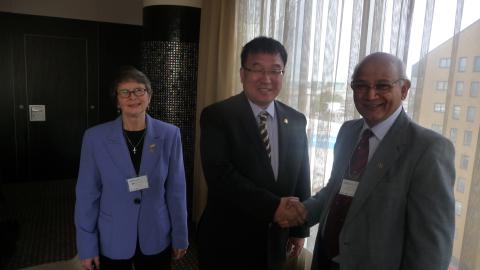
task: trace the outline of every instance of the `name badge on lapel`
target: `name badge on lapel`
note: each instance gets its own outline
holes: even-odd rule
[[[352,197],[354,196],[359,183],[358,181],[355,181],[344,178],[340,189],[339,194],[347,196]]]
[[[136,177],[127,179],[128,187],[130,192],[132,192],[149,188],[148,179],[146,175],[144,175],[142,176]]]

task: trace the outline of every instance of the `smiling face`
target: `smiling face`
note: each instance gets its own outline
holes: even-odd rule
[[[276,74],[270,71],[278,71],[284,69],[284,64],[279,54],[259,53],[248,54],[243,67],[240,70],[241,81],[247,98],[255,104],[262,108],[265,108],[277,97],[281,90],[282,86],[283,74]]]
[[[362,81],[370,85],[374,85],[378,82],[394,82],[401,78],[405,79],[393,84],[389,91],[378,91],[371,87],[366,91],[354,91],[354,99],[355,105],[358,111],[364,118],[368,125],[372,127],[383,121],[395,112],[398,107],[401,106],[402,101],[406,96],[410,86],[410,82],[406,78],[402,78],[402,72],[399,67],[395,62],[394,56],[383,54],[378,54],[368,57],[361,62],[353,79],[356,81]]]
[[[145,89],[146,88],[145,84],[139,83],[135,81],[126,81],[118,84],[117,89],[117,106],[121,111],[123,117],[138,117],[145,118],[146,110],[150,102],[151,97],[147,90],[143,96],[137,96],[131,92],[129,97],[123,97],[118,94],[118,91],[123,90],[127,90],[132,91],[139,88]]]

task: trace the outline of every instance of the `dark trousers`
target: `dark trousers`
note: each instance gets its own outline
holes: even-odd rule
[[[339,270],[339,264],[335,262],[329,257],[325,251],[326,247],[322,244],[318,246],[319,249],[317,255],[318,253],[317,262],[318,268],[315,270]]]
[[[132,270],[132,265],[134,265],[136,270],[148,270],[152,269],[161,270],[171,270],[171,247],[166,248],[165,250],[157,254],[151,255],[144,255],[140,250],[138,243],[137,244],[136,251],[134,256],[132,258],[124,260],[116,260],[100,255],[100,270]]]

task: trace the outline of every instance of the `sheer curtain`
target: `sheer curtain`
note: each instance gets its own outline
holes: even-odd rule
[[[413,4],[411,0],[393,1],[377,1],[347,0],[343,1],[313,0],[296,1],[290,0],[252,0],[250,1],[237,1],[237,39],[238,49],[254,36],[265,35],[275,38],[283,43],[287,49],[289,57],[284,78],[284,86],[279,99],[305,114],[308,120],[308,136],[310,140],[310,158],[312,173],[312,192],[318,191],[328,181],[329,171],[332,160],[332,149],[336,134],[343,121],[359,117],[353,105],[352,93],[349,89],[349,77],[358,61],[367,54],[377,51],[386,51],[394,54],[405,60],[407,58],[413,10]],[[237,80],[237,89],[242,89]]]
[[[457,217],[455,238],[451,269],[480,269],[480,202],[480,149],[479,145],[480,107],[479,87],[480,83],[480,3],[475,0],[369,0],[238,0],[236,4],[236,29],[235,38],[237,59],[243,45],[252,38],[261,35],[270,36],[282,42],[287,49],[289,57],[284,78],[284,86],[279,99],[304,113],[308,120],[307,132],[309,139],[312,186],[312,194],[321,189],[328,182],[333,156],[333,147],[339,127],[346,120],[360,117],[353,104],[352,93],[348,86],[353,69],[360,59],[375,51],[389,52],[396,55],[406,63],[408,76],[412,79],[412,87],[404,107],[413,120],[450,138],[455,145],[457,173],[455,192]],[[230,94],[240,92],[242,88],[236,70],[235,87]],[[307,248],[312,250],[315,234],[313,229],[313,235],[307,242]]]

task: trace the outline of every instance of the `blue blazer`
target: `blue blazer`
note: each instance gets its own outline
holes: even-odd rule
[[[141,191],[129,192],[127,179],[137,176],[123,134],[121,118],[88,129],[84,133],[76,192],[75,218],[77,247],[80,259],[92,258],[101,254],[112,259],[128,259],[134,255],[138,238],[139,245],[142,252],[147,255],[159,253],[170,245],[174,248],[187,248],[188,242],[185,177],[180,132],[177,127],[146,116],[146,131],[139,174],[148,176],[149,188]],[[140,203],[134,204],[135,199],[140,199]]]

